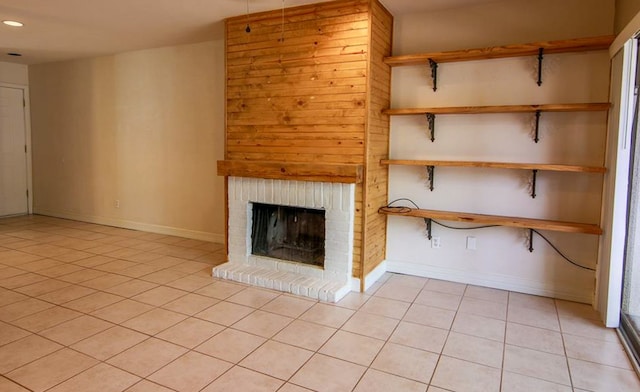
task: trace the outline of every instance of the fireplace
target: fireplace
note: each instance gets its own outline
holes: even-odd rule
[[[252,214],[252,255],[271,257],[284,260],[322,267],[324,266],[325,242],[325,214],[324,210],[258,203],[253,203]]]
[[[227,263],[214,267],[213,276],[332,302],[337,301],[351,290],[351,279],[353,260],[355,206],[355,184],[267,179],[230,176],[228,180],[228,245],[229,251]],[[259,228],[265,229],[265,233],[257,234]],[[296,260],[304,256],[308,261]]]
[[[386,217],[377,213],[378,207],[388,199],[388,166],[380,163],[389,153],[389,116],[381,113],[390,106],[391,68],[382,60],[392,54],[393,17],[378,0],[368,0],[355,3],[346,0],[305,5],[287,11],[287,15],[305,22],[292,24],[285,34],[296,41],[296,45],[285,45],[273,33],[273,27],[282,17],[280,10],[251,15],[261,21],[251,30],[251,42],[259,43],[260,49],[240,42],[245,38],[246,16],[227,19],[225,23],[226,34],[225,157],[217,165],[217,173],[228,181],[227,205],[229,262],[213,270],[217,276],[332,301],[352,289],[363,290],[383,272],[386,249]],[[325,245],[324,266],[305,264],[282,259],[275,255],[253,255],[251,235],[253,203],[259,203],[325,210]],[[349,39],[358,45],[347,44],[341,35],[312,33],[328,29],[349,32]],[[301,82],[300,73],[314,76]],[[350,72],[335,72],[346,65]],[[318,49],[311,55],[307,52],[310,47]]]

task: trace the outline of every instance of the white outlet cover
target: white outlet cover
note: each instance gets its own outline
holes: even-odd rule
[[[477,241],[476,237],[470,236],[468,236],[466,242],[466,248],[469,250],[476,250],[477,246]]]

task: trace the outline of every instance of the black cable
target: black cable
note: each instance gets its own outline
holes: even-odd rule
[[[489,228],[498,227],[501,225],[486,225],[482,226],[464,227],[457,227],[446,225],[437,221],[432,219],[432,222],[438,225],[449,229],[458,230],[467,230],[482,229]]]
[[[386,206],[379,208],[379,211],[385,212],[396,213],[407,213],[412,211],[413,210],[411,207],[399,206],[396,207],[392,206]]]
[[[535,233],[538,234],[541,238],[545,240],[549,246],[550,246],[563,258],[568,262],[580,268],[591,271],[595,272],[596,270],[579,264],[573,261],[563,254],[552,242],[538,231],[534,229],[530,229]]]
[[[407,201],[411,203],[415,208],[416,209],[420,209],[418,205],[414,202],[411,200],[407,198],[401,198],[394,200],[389,203],[385,206],[380,208],[379,210],[382,211],[396,213],[407,213],[413,210],[412,209],[411,207],[403,206],[392,206],[392,203],[393,204],[400,201]]]
[[[400,201],[407,201],[411,203],[416,209],[420,209],[420,208],[415,202],[410,199],[406,198],[398,198],[388,203],[386,207],[389,208],[407,208],[402,206],[397,207],[393,207],[392,204],[393,204]]]
[[[405,206],[391,206],[395,203],[401,201],[407,201],[413,205],[417,209],[421,209],[413,200],[406,198],[398,198],[388,203],[386,207],[381,207],[380,210],[385,211],[392,211],[402,213],[410,212],[413,208]],[[579,264],[571,260],[558,249],[551,241],[538,231],[534,229],[530,229],[535,233],[539,235],[543,240],[565,260],[576,267],[595,272],[596,270]],[[456,227],[447,225],[431,219],[431,222],[448,229],[457,230],[471,230],[499,227],[502,225],[490,225],[467,227]]]

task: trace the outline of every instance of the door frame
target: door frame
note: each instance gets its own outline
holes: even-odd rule
[[[30,99],[28,86],[24,85],[0,82],[0,87],[19,89],[23,91],[24,105],[25,142],[27,147],[26,158],[27,179],[28,203],[28,207],[27,214],[33,214],[33,188],[32,165],[32,149],[31,126]]]

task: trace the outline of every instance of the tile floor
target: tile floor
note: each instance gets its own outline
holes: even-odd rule
[[[516,293],[389,273],[366,294],[351,293],[338,304],[328,304],[210,278],[211,266],[224,261],[222,245],[40,216],[0,219],[0,390],[4,392],[33,391],[135,391],[369,391],[463,391],[640,391],[640,384],[614,330],[604,329],[589,306]]]

